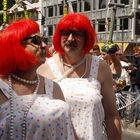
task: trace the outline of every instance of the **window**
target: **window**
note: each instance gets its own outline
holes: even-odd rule
[[[128,30],[128,18],[121,18],[120,21],[120,30]]]
[[[72,3],[72,7],[74,12],[77,12],[77,3]]]
[[[85,2],[84,5],[84,11],[90,11],[90,3],[89,2]]]
[[[46,7],[42,8],[44,9],[43,13],[45,14],[43,14],[46,18],[47,16],[47,8]]]
[[[55,16],[57,16],[57,5],[54,6],[55,10]]]
[[[93,0],[93,10],[97,9],[96,8],[96,1],[98,0]]]
[[[52,17],[53,15],[53,6],[49,6],[51,7],[48,7],[48,17]]]
[[[63,15],[63,5],[59,5],[59,15]]]
[[[121,0],[120,3],[128,5],[129,4],[129,0]]]
[[[99,20],[98,23],[98,32],[102,32],[105,31],[105,20]]]
[[[82,4],[80,0],[79,3],[79,12],[82,12]]]
[[[106,0],[99,0],[99,9],[102,9],[106,8]]]
[[[52,36],[53,34],[53,27],[54,26],[50,25],[48,27],[48,36]]]
[[[135,33],[136,35],[140,35],[140,12],[136,12],[136,16],[135,27]]]

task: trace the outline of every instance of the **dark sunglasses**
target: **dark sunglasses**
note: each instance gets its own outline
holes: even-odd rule
[[[30,36],[24,39],[23,42],[25,42],[30,39],[32,41],[30,42],[36,45],[41,45],[41,44],[43,41],[46,45],[48,42],[48,38],[36,35],[32,36]]]
[[[83,31],[75,30],[62,30],[61,33],[62,36],[67,36],[67,37],[71,34],[75,37],[83,36],[85,33]]]

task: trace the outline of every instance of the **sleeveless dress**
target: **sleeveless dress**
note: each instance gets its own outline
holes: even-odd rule
[[[47,60],[47,62],[57,80],[62,90],[65,97],[66,102],[70,105],[72,122],[79,140],[107,140],[107,138],[104,127],[104,110],[102,104],[101,85],[99,81],[97,79],[99,63],[99,59],[95,56],[93,56],[91,65],[90,74],[88,78],[62,78],[62,75],[53,57]]]
[[[54,100],[50,99],[46,96],[47,94],[51,98],[53,90],[53,83],[51,80],[45,79],[46,84],[46,94],[44,95],[37,95],[37,96],[30,109],[27,115],[26,122],[26,140],[74,140],[74,136],[69,112],[69,107],[64,101],[60,100]],[[24,107],[26,107],[33,97],[33,95],[30,95],[18,96],[13,90],[14,98],[14,140],[21,140],[22,132],[23,115],[23,111]],[[0,106],[0,140],[8,140],[9,138],[10,112],[9,101],[8,99],[5,103]],[[9,98],[9,89],[7,84],[1,80],[0,81],[0,88],[7,98]]]

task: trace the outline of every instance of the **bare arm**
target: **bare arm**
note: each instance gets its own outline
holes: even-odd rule
[[[63,93],[59,85],[55,82],[54,83],[54,87],[53,92],[54,90],[53,95],[54,100],[55,99],[59,99],[65,101]]]
[[[116,102],[115,93],[113,91],[113,82],[112,75],[111,71],[109,67],[106,63],[102,61],[103,62],[100,62],[101,64],[99,68],[99,79],[101,82],[101,93],[103,97],[103,99],[102,101],[105,113],[105,120],[106,128],[108,139],[109,140],[121,140],[121,127],[119,115],[116,107]]]
[[[1,89],[0,90],[0,105],[1,105],[7,101],[8,100],[4,95]]]

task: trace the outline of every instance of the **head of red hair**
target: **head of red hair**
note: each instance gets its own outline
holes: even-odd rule
[[[9,74],[18,71],[25,71],[29,69],[39,62],[38,61],[36,57],[32,54],[26,51],[25,48],[25,47],[22,42],[25,38],[29,36],[38,32],[39,32],[39,26],[34,20],[30,19],[23,19],[13,23],[7,27],[1,32],[0,39],[0,58],[1,56],[0,65],[0,74]]]
[[[91,25],[90,21],[87,16],[84,15],[80,13],[73,13],[69,14],[65,16],[61,19],[60,20],[56,28],[53,38],[53,42],[55,50],[61,54],[65,53],[64,52],[64,51],[61,46],[61,31],[64,30],[71,30],[75,29],[85,32],[85,36],[86,40],[84,50],[83,49],[84,53],[85,54],[89,53],[90,49],[93,48],[94,45],[97,39],[96,34],[94,29]]]

